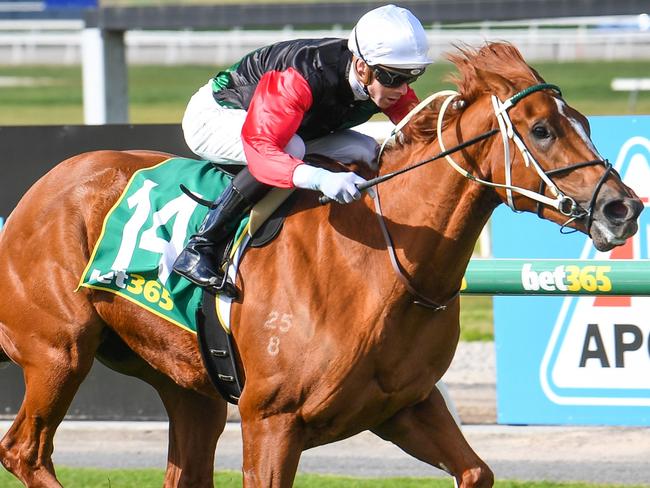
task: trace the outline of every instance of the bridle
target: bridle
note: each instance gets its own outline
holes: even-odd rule
[[[438,155],[389,174],[368,181],[359,189],[365,189],[404,173],[427,163],[444,157],[451,167],[465,177],[480,184],[496,188],[506,189],[506,203],[515,212],[519,211],[514,204],[513,192],[523,195],[537,202],[537,214],[541,219],[544,206],[550,206],[569,218],[561,226],[561,231],[574,221],[584,219],[588,234],[593,220],[594,206],[602,186],[614,170],[610,162],[601,159],[576,163],[564,167],[545,171],[529,150],[517,132],[507,112],[523,98],[538,91],[549,89],[561,96],[561,91],[558,86],[545,83],[540,83],[520,91],[503,102],[495,95],[491,96],[492,105],[500,129],[493,129],[449,149],[445,149],[442,136],[442,128],[444,115],[450,104],[460,95],[456,92],[449,90],[436,93],[421,102],[395,127],[380,149],[379,158],[388,140],[392,139],[409,121],[413,116],[427,106],[436,98],[445,96],[439,112],[436,129],[439,144],[442,151]],[[505,183],[496,183],[479,178],[463,168],[452,159],[451,154],[497,134],[501,134],[504,150]],[[587,209],[582,208],[572,197],[565,195],[554,182],[552,177],[581,168],[603,164],[605,170],[595,187]],[[459,290],[442,305],[421,294],[413,287],[399,262],[393,246],[391,237],[383,217],[378,190],[374,199],[376,212],[394,270],[411,295],[415,297],[414,303],[437,311],[446,309],[447,305],[458,296]],[[526,166],[534,168],[540,179],[540,186],[538,192],[513,185],[511,172],[510,141],[514,142],[522,157]],[[552,197],[544,194],[547,186]]]
[[[495,95],[491,96],[492,106],[499,125],[504,151],[505,184],[501,184],[483,180],[474,176],[454,162],[451,156],[446,156],[448,163],[461,174],[481,184],[506,190],[506,203],[514,211],[518,211],[514,203],[513,192],[523,195],[537,202],[537,214],[541,217],[544,205],[557,209],[560,213],[569,218],[561,226],[561,231],[571,223],[577,220],[585,219],[587,233],[589,233],[593,218],[594,206],[601,188],[612,171],[612,165],[606,160],[600,159],[576,163],[564,167],[551,170],[544,170],[525,144],[512,123],[508,111],[521,100],[530,94],[543,90],[549,89],[561,96],[560,88],[555,85],[546,83],[540,83],[522,90],[503,102]],[[579,205],[573,197],[567,195],[556,185],[551,177],[572,171],[581,168],[595,165],[603,165],[605,170],[594,190],[587,209]],[[510,153],[511,145],[511,140],[521,155],[526,167],[532,167],[540,178],[540,186],[538,192],[512,185],[512,159]],[[444,115],[449,105],[459,94],[454,94],[447,97],[442,104],[437,123],[437,131],[438,139],[441,149],[445,150],[442,137],[442,124]],[[544,191],[547,186],[552,197],[547,196]]]

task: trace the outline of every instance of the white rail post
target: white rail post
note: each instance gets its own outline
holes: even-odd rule
[[[614,78],[611,83],[611,89],[615,91],[626,91],[630,93],[628,103],[628,108],[630,113],[634,113],[636,109],[636,105],[639,91],[650,91],[650,78]]]
[[[82,35],[82,67],[83,89],[84,119],[86,124],[95,125],[114,123],[128,123],[128,104],[127,75],[124,36],[124,31],[112,31],[93,27],[84,29]]]

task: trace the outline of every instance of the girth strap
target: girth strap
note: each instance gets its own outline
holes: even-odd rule
[[[243,389],[243,380],[240,376],[237,367],[232,338],[218,321],[215,311],[215,296],[205,290],[203,294],[202,307],[197,310],[197,337],[202,359],[209,377],[223,398],[230,403],[237,405]]]

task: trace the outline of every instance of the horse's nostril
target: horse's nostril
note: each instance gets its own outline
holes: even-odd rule
[[[609,220],[616,220],[621,221],[626,220],[631,212],[624,200],[615,200],[605,205],[603,212]]]
[[[635,219],[639,213],[634,201],[629,202],[624,199],[620,200],[614,200],[606,204],[603,209],[603,213],[609,220],[622,222],[628,220]]]

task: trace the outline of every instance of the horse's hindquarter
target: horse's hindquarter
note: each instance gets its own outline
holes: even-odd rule
[[[118,198],[130,175],[136,169],[147,164],[146,158],[129,156],[125,153],[108,151],[83,154],[69,159],[56,166],[30,188],[10,215],[1,233],[0,250],[0,278],[5,293],[16,286],[16,280],[31,293],[38,297],[38,290],[48,290],[56,294],[70,294],[75,289],[93,246],[100,233],[104,216]]]
[[[100,333],[106,322],[139,355],[138,343],[147,328],[153,329],[159,326],[170,337],[149,339],[168,345],[170,349],[198,359],[198,352],[192,348],[195,342],[194,336],[168,324],[127,301],[104,292],[85,289],[75,290],[94,246],[101,233],[104,217],[118,199],[133,173],[139,169],[157,164],[168,157],[160,153],[100,151],[75,156],[57,165],[30,188],[9,217],[0,235],[0,282],[4,298],[0,303],[0,322],[4,323],[9,337],[16,338],[20,327],[28,327],[31,333],[43,337],[50,337],[57,343],[63,340],[77,341],[76,337],[92,335],[93,342],[100,341]],[[151,363],[165,357],[158,348],[158,354],[152,353],[147,360]],[[20,363],[25,352],[23,347],[23,355],[19,349],[12,358]],[[183,348],[172,338],[182,336]],[[145,325],[140,333],[137,323]],[[192,377],[191,382],[204,383]]]
[[[3,293],[0,302],[0,361],[4,353],[23,368],[26,392],[13,424],[0,440],[0,464],[11,472],[26,486],[61,486],[56,478],[51,457],[56,429],[68,410],[80,384],[89,372],[97,356],[119,371],[143,379],[155,388],[162,400],[170,419],[169,452],[165,485],[212,486],[216,441],[225,424],[226,414],[225,401],[218,398],[202,367],[194,335],[175,326],[122,298],[106,292],[84,288],[74,292],[102,226],[104,217],[116,201],[134,171],[166,159],[166,155],[140,153],[98,152],[85,154],[63,162],[35,184],[12,213],[0,235],[0,284]],[[192,422],[200,418],[200,429]]]
[[[104,291],[82,289],[79,294],[88,294],[98,314],[129,348],[158,371],[170,377],[181,386],[214,395],[215,391],[204,371],[197,347],[195,334],[178,327],[123,298]],[[124,190],[132,175],[138,170],[152,166],[170,158],[169,154],[147,151],[98,153],[89,163],[97,166],[97,171],[89,177],[89,183],[84,193],[88,205],[85,217],[88,239],[88,251],[91,252],[100,236],[104,219]],[[109,340],[100,351],[102,361],[115,370],[132,375],[137,374],[130,368],[143,368],[132,356],[124,356],[124,347],[112,348]],[[75,279],[79,279],[88,260],[87,255]]]
[[[244,304],[233,311],[234,333],[246,373],[246,387],[241,401],[242,415],[264,415],[269,412],[296,412],[311,428],[311,442],[315,445],[337,439],[376,425],[404,407],[425,398],[449,365],[458,339],[458,310],[456,301],[446,312],[436,312],[414,305],[396,282],[373,213],[361,204],[297,210],[286,222],[281,236],[269,246],[249,251],[242,264],[241,279],[244,292]]]
[[[143,153],[136,154],[120,151],[97,151],[78,155],[61,162],[35,183],[23,197],[7,221],[7,231],[12,232],[12,220],[21,221],[19,230],[23,239],[26,233],[37,238],[42,239],[42,243],[55,244],[63,248],[74,246],[86,247],[91,250],[101,230],[104,217],[119,197],[134,172],[145,167],[151,166],[165,159],[161,153]],[[66,235],[56,235],[57,228],[66,231]],[[88,256],[88,252],[79,257],[85,260]],[[83,271],[84,261],[81,269],[77,270],[76,262],[74,271]],[[12,237],[8,237],[12,241],[16,240]]]

